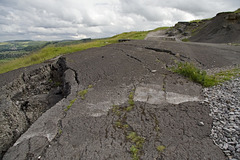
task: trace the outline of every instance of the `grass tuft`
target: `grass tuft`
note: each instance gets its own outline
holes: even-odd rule
[[[213,75],[207,75],[206,71],[202,70],[201,70],[193,65],[193,64],[188,62],[182,63],[184,62],[178,62],[176,66],[171,69],[173,72],[178,73],[186,77],[195,82],[200,84],[205,87],[210,87],[231,79],[240,75],[240,68],[236,68],[231,70],[226,71],[222,71]]]
[[[86,99],[85,98],[85,96],[88,92],[88,89],[84,89],[86,90],[83,90],[78,93],[82,100]]]
[[[201,71],[201,70],[197,68],[191,63],[186,62],[186,63],[179,62],[178,64],[177,62],[177,67],[173,68],[173,71],[182,75],[189,78],[191,80],[198,83],[203,84],[201,85],[205,86],[206,80],[211,80],[210,76],[208,79],[206,72],[205,71]]]
[[[189,39],[187,38],[182,39],[183,42],[189,42]]]
[[[144,142],[145,142],[145,139],[143,137],[139,136],[138,136],[136,132],[130,132],[127,136],[126,138],[130,140],[131,140],[132,144],[133,143],[135,144],[131,146],[130,151],[131,151],[133,160],[139,160],[139,151],[142,150]]]
[[[132,160],[139,160],[139,149],[134,145],[132,145],[130,149],[130,150],[132,154]]]
[[[140,149],[141,147],[142,149],[143,144],[145,141],[145,139],[143,137],[139,136],[138,136],[136,132],[130,132],[127,137],[127,139],[130,139],[131,141],[131,142],[135,143],[136,147]]]
[[[157,146],[157,150],[159,153],[163,152],[166,148],[166,147],[162,145],[158,145],[160,146]]]
[[[71,100],[69,105],[68,105],[66,109],[64,109],[64,111],[68,111],[76,100],[78,99],[76,98],[72,100]]]
[[[80,91],[78,93],[82,100],[85,100],[85,96],[88,92],[88,88],[89,89],[93,88],[93,85],[89,85],[87,89]]]
[[[126,106],[126,111],[131,111],[133,108],[135,104],[134,99],[134,92],[135,90],[131,92],[130,93],[128,97],[128,102],[129,106],[127,108]]]

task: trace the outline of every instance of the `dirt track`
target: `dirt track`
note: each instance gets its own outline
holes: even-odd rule
[[[209,108],[201,103],[202,98],[200,86],[178,75],[168,71],[167,67],[173,65],[175,60],[180,61],[190,61],[204,69],[208,69],[240,64],[240,47],[236,46],[213,44],[172,42],[162,41],[130,41],[87,50],[67,55],[63,57],[66,68],[64,75],[64,83],[70,85],[69,94],[41,116],[18,140],[15,145],[8,150],[3,159],[23,159],[27,158],[56,159],[131,159],[133,155],[130,148],[137,143],[126,137],[133,132],[144,139],[144,143],[138,149],[138,155],[140,159],[163,159],[167,160],[176,159],[226,159],[221,150],[215,146],[209,136],[211,128],[212,120],[209,116]],[[125,110],[129,104],[129,95],[134,91],[134,108]],[[83,99],[78,93],[85,89],[88,91]],[[157,146],[163,146],[166,148],[162,151],[158,151]],[[6,79],[13,74],[9,73],[3,74]],[[113,110],[113,105],[119,105],[118,109]],[[13,79],[19,76],[17,72],[13,77],[8,78]],[[94,87],[88,89],[89,84]],[[68,110],[65,108],[71,104]]]

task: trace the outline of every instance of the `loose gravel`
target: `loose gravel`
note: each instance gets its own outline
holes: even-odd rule
[[[210,107],[210,115],[213,119],[213,126],[211,132],[211,137],[216,145],[220,147],[228,158],[231,160],[240,160],[240,77],[233,80],[226,82],[221,85],[216,86],[209,88],[204,88],[203,93],[205,98],[204,103]]]

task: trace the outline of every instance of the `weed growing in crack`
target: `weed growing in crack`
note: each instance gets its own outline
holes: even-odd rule
[[[130,152],[131,150],[133,160],[139,160],[139,149],[134,145],[132,145],[130,149]]]
[[[196,67],[191,63],[185,62],[186,63],[178,62],[177,61],[177,66],[170,69],[174,72],[177,73],[178,73],[184,76],[189,78],[191,80],[197,83],[199,83],[205,87],[209,87],[218,84],[219,82],[214,76],[210,76],[206,74],[206,71],[201,70]]]
[[[128,102],[130,106],[134,106],[134,102],[133,99],[129,99]]]
[[[187,38],[182,39],[183,42],[189,42],[189,39]]]
[[[135,104],[133,98],[134,100],[134,92],[130,92],[129,96],[127,97],[129,98],[128,101],[129,106],[127,107],[126,108],[127,113],[128,112],[132,110]]]
[[[128,129],[129,127],[129,125],[128,124],[124,124],[123,127],[123,129]]]
[[[93,85],[89,85],[88,88],[88,89],[93,88]]]
[[[128,125],[126,121],[127,117],[127,113],[132,110],[135,104],[134,101],[134,97],[135,89],[133,89],[130,93],[128,97],[128,106],[122,107],[115,105],[114,104],[112,110],[113,114],[118,116],[118,120],[114,122],[114,127],[116,127],[124,131],[125,138],[132,143],[130,150],[132,158],[132,160],[139,160],[140,158],[140,152],[143,148],[143,145],[145,141],[145,138],[138,135],[136,132],[132,131],[131,126]]]
[[[89,85],[87,89],[80,91],[78,92],[80,93],[78,93],[82,100],[85,100],[85,96],[88,92],[88,89],[93,88],[93,85]]]
[[[76,100],[78,99],[76,98],[72,100],[71,100],[69,105],[68,105],[66,109],[64,109],[64,111],[68,111]]]
[[[128,134],[127,139],[131,140],[131,142],[133,142],[136,146],[136,147],[140,149],[140,147],[141,149],[143,145],[145,141],[145,140],[143,137],[139,136],[138,136],[136,132],[132,132]]]
[[[113,105],[112,111],[114,111],[112,112],[118,116],[122,115],[121,114],[120,107],[116,105]]]
[[[160,146],[156,146],[158,147],[156,148],[159,153],[162,153],[166,148],[166,147],[162,145],[158,145]]]
[[[121,128],[123,127],[123,125],[121,121],[116,121],[115,123],[116,127]]]
[[[61,135],[62,133],[62,129],[59,129],[58,134]]]
[[[184,63],[180,62],[176,62],[177,66],[171,68],[170,70],[174,72],[178,73],[186,77],[195,82],[199,83],[205,87],[210,87],[216,85],[225,81],[227,81],[239,76],[240,74],[240,69],[238,65],[236,68],[225,71],[221,71],[212,75],[208,75],[207,76],[206,71],[201,70],[196,67],[191,63],[186,62]]]
[[[134,106],[128,106],[128,108],[127,106],[125,110],[128,112],[132,110]]]
[[[86,99],[85,98],[85,96],[88,92],[88,89],[84,89],[86,90],[83,90],[78,93],[82,100]]]
[[[140,136],[138,136],[136,132],[130,132],[127,136],[126,138],[130,140],[130,141],[135,144],[131,146],[130,151],[131,151],[133,160],[138,160],[140,156],[139,155],[139,151],[142,150],[143,145],[145,141],[145,138],[144,138]]]

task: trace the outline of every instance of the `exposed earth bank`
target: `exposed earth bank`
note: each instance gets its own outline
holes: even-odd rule
[[[179,22],[174,26],[166,30],[161,30],[154,32],[149,33],[147,37],[144,39],[149,40],[157,40],[186,41],[196,42],[213,43],[229,43],[234,45],[238,45],[240,42],[240,9],[236,10],[238,11],[232,12],[228,12],[218,13],[215,17],[207,19],[188,22]]]
[[[14,71],[4,74],[1,89],[1,124],[6,124],[1,126],[1,141],[5,142],[1,149],[3,159],[107,159],[180,159],[227,159],[221,149],[215,145],[210,137],[212,126],[212,119],[209,115],[210,111],[209,107],[203,103],[202,87],[177,74],[171,72],[167,69],[177,61],[185,62],[190,61],[202,69],[210,69],[232,66],[240,64],[240,47],[221,44],[189,43],[158,41],[131,41],[90,49],[61,57],[54,62],[50,61],[41,65],[40,69],[26,69],[23,73]],[[6,79],[13,80],[7,83]],[[54,101],[48,101],[53,97]],[[14,142],[13,146],[7,149]],[[26,129],[27,131],[21,135]]]

